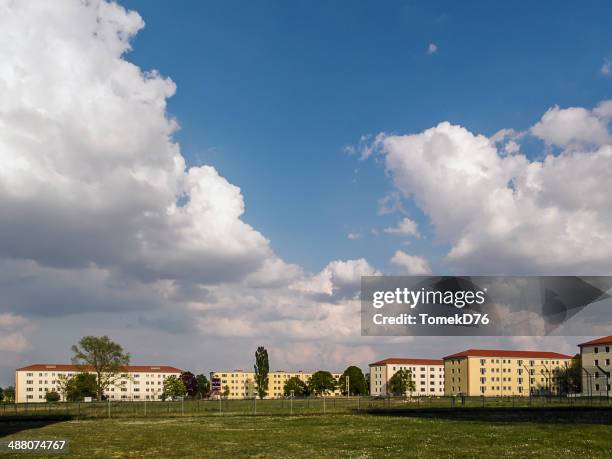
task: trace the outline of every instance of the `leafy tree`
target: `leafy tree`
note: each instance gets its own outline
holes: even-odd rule
[[[254,368],[257,393],[260,399],[263,399],[267,394],[269,379],[268,375],[269,373],[269,365],[268,352],[263,346],[259,346],[256,351],[255,356],[255,363]]]
[[[60,395],[63,399],[67,401],[68,399],[67,395],[69,382],[73,378],[68,378],[65,374],[61,374],[57,376],[56,384],[57,390]]]
[[[365,375],[366,387],[366,391],[365,395],[369,395],[370,393],[371,388],[370,387],[370,373],[366,373]]]
[[[412,378],[412,374],[411,370],[407,369],[400,369],[389,379],[388,386],[388,392],[394,395],[405,395],[409,392],[411,393],[415,391],[415,384]]]
[[[14,402],[15,400],[15,389],[13,386],[9,386],[4,389],[4,399],[8,402]]]
[[[225,387],[224,385],[224,390],[222,394],[223,396],[227,398],[230,394],[230,389],[228,385],[226,385]]]
[[[175,376],[168,376],[164,381],[163,386],[162,401],[169,397],[171,398],[178,397],[183,397],[186,393],[186,389],[184,384],[180,379]]]
[[[61,398],[59,393],[55,391],[50,391],[45,394],[45,400],[48,402],[56,402],[60,401]]]
[[[301,379],[297,376],[293,376],[286,381],[284,385],[284,395],[287,396],[291,395],[291,391],[296,396],[308,395],[309,391],[308,385]]]
[[[3,401],[4,395],[4,391],[0,386],[0,402]]]
[[[188,372],[183,372],[180,376],[181,381],[185,387],[186,393],[189,397],[195,397],[198,392],[198,383],[196,377],[191,372],[187,371]]]
[[[348,376],[349,388],[349,395],[367,395],[367,386],[365,377],[361,369],[355,366],[349,366],[344,372],[339,381],[338,386],[341,391],[345,396],[347,394],[346,389],[346,380]]]
[[[96,376],[91,373],[79,373],[70,378],[65,378],[65,380],[58,384],[59,390],[64,392],[64,396],[67,401],[81,401],[86,397],[96,397],[97,393],[97,383]]]
[[[556,376],[558,377],[559,387],[559,392],[563,395],[581,393],[582,373],[581,354],[576,354],[572,359],[569,365],[563,368],[558,369]]]
[[[207,377],[203,374],[200,374],[196,376],[197,388],[197,395],[201,398],[207,397],[210,391],[210,383]]]
[[[316,371],[311,377],[309,381],[309,387],[310,391],[316,395],[320,395],[325,394],[329,392],[333,392],[336,388],[336,381],[331,373],[327,371]]]
[[[104,391],[115,383],[120,377],[120,372],[129,364],[130,358],[129,353],[124,353],[123,348],[118,344],[110,340],[108,336],[97,337],[93,336],[86,336],[81,339],[78,344],[71,347],[74,354],[72,361],[75,365],[83,367],[88,365],[93,367],[97,381],[97,399],[102,400]]]

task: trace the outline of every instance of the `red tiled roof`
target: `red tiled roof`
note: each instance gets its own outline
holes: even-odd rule
[[[612,344],[612,335],[608,336],[596,339],[586,342],[578,344],[579,347],[591,345],[602,344]]]
[[[571,356],[554,352],[536,351],[505,350],[470,349],[469,349],[464,351],[444,357],[443,360],[469,356],[488,357],[511,357],[534,358],[557,359],[570,359],[573,357]]]
[[[20,368],[15,371],[77,371],[94,371],[94,367],[86,365],[84,366],[79,366],[71,364],[35,364]],[[126,366],[124,371],[129,372],[149,372],[180,373],[183,371],[173,366],[154,366]]]
[[[437,359],[424,359],[402,358],[389,358],[369,364],[369,366],[379,366],[389,364],[402,364],[425,365],[443,365],[443,360]]]

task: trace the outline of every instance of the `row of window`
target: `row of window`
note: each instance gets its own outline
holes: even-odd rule
[[[400,367],[393,366],[392,368],[394,372],[398,369],[409,369],[414,372],[416,371],[416,367],[398,366]],[[438,367],[433,367],[433,366],[429,368],[430,372],[434,372],[437,368],[439,372],[440,371],[444,371],[444,367],[440,366]],[[420,367],[419,371],[424,372],[426,371],[426,367]]]
[[[144,374],[144,377],[149,378],[164,378],[171,375],[167,375],[159,373],[153,373],[149,374]],[[59,373],[58,371],[57,376],[64,375],[71,378],[75,374],[71,372],[69,373]],[[50,373],[46,372],[44,373],[39,371],[38,376],[41,377],[48,377]],[[142,374],[138,373],[133,373],[132,376],[134,378],[140,378]],[[28,377],[33,377],[35,373],[29,372],[25,374]],[[121,376],[123,378],[127,378],[129,377],[128,373],[122,373]],[[50,376],[55,377],[56,373],[51,371]]]
[[[491,386],[490,389],[492,391],[512,391],[512,387],[510,386],[499,386]],[[486,387],[481,385],[480,390],[482,394],[486,393]],[[523,392],[523,388],[524,387],[520,386],[516,388],[518,393],[522,393]]]

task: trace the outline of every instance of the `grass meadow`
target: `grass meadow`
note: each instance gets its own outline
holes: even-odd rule
[[[221,456],[270,458],[337,457],[373,458],[382,457],[578,457],[612,457],[612,411],[607,407],[579,408],[566,407],[498,408],[430,408],[396,407],[347,413],[277,414],[228,414],[142,417],[92,418],[78,420],[39,416],[0,419],[0,440],[49,439],[68,439],[70,443],[69,457],[217,457]],[[63,454],[54,457],[68,457]]]

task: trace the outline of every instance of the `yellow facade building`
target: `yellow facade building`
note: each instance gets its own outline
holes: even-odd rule
[[[554,394],[558,391],[557,371],[570,364],[572,356],[562,354],[554,352],[470,349],[443,358],[445,370],[445,395],[488,396],[528,396],[532,394]]]
[[[589,396],[610,396],[611,382],[610,374],[612,371],[612,335],[579,344],[581,357],[582,371],[582,395]]]
[[[255,381],[255,373],[241,370],[233,370],[231,371],[214,371],[210,373],[213,395],[220,395],[224,393],[226,386],[229,390],[229,395],[226,397],[230,399],[253,398],[257,395],[257,391]],[[266,398],[279,398],[284,396],[284,385],[291,377],[297,377],[307,384],[313,373],[309,373],[300,371],[296,372],[275,371],[268,374],[269,378],[267,394]],[[331,373],[338,382],[342,374],[338,373]],[[340,390],[336,390],[331,395],[340,395]]]

